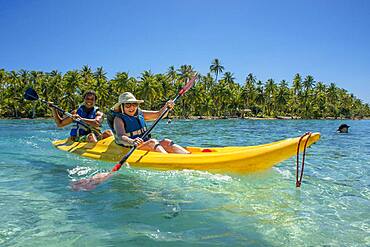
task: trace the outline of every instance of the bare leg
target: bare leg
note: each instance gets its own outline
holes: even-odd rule
[[[148,151],[152,151],[164,153],[167,153],[167,151],[162,147],[158,141],[159,140],[153,139],[151,139],[145,142],[137,148],[140,150]]]
[[[91,133],[89,135],[88,133],[87,140],[88,142],[95,143],[97,142],[97,138],[96,138],[95,134]]]
[[[108,137],[113,135],[113,132],[110,130],[105,130],[102,134],[102,139],[104,139]]]
[[[172,140],[168,139],[164,139],[159,142],[162,147],[169,153],[187,154],[190,154],[190,152],[184,148],[176,144],[174,144]]]

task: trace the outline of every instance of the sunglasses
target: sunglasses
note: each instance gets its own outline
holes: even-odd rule
[[[138,105],[138,103],[126,103],[124,104],[125,108],[130,108],[132,106],[137,107]]]

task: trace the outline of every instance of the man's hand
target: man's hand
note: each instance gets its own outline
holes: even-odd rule
[[[72,119],[75,120],[80,121],[83,119],[75,112],[77,111],[73,111],[72,114]]]

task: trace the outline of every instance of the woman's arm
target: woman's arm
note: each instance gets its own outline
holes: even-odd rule
[[[154,120],[158,118],[162,112],[160,111],[154,111],[142,110],[143,115],[145,120]]]
[[[170,108],[172,110],[174,106],[174,104],[173,100],[168,100],[165,105],[158,111],[152,111],[142,110],[144,117],[145,120],[154,120],[158,118],[167,108]],[[167,116],[169,111],[162,117],[165,118]]]
[[[124,123],[122,120],[122,119],[116,117],[115,116],[114,121],[115,139],[117,143],[125,145],[132,145],[134,144],[134,140],[127,136],[127,132],[126,134],[125,129]]]

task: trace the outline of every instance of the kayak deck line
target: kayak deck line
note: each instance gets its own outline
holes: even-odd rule
[[[204,147],[186,147],[192,154],[164,154],[156,152],[137,150],[131,155],[127,161],[132,167],[147,168],[159,170],[182,170],[186,169],[207,171],[215,173],[230,173],[243,174],[268,169],[277,164],[295,155],[297,150],[300,137],[295,137],[282,140],[275,142],[253,146]],[[79,155],[83,157],[104,161],[113,162],[119,161],[130,149],[117,145],[114,141],[113,136],[94,143],[81,142],[81,143],[69,141],[68,139],[54,141],[53,144],[57,149]],[[320,140],[320,133],[312,133],[307,143],[307,147]],[[299,151],[303,152],[307,137],[303,137],[299,147]]]

